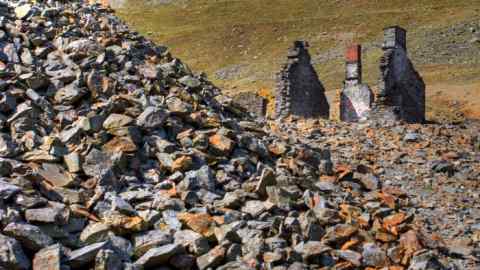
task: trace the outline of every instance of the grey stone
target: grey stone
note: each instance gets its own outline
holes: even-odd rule
[[[81,169],[80,157],[79,153],[75,152],[72,152],[67,155],[63,156],[64,160],[69,172],[74,173],[76,173],[80,171]]]
[[[24,246],[30,250],[37,251],[50,245],[53,244],[53,239],[44,233],[36,226],[27,224],[17,223],[10,223],[4,228],[3,233],[18,240]]]
[[[44,248],[38,251],[35,255],[33,261],[33,270],[46,270],[44,269],[53,270],[62,270],[62,264],[61,262],[63,253],[62,248],[60,244],[56,244]]]
[[[80,127],[75,125],[62,130],[63,131],[59,134],[59,138],[63,143],[67,143],[75,139],[76,138],[78,138],[82,131]]]
[[[233,261],[237,261],[242,255],[242,247],[240,244],[234,243],[227,249],[225,256],[225,260],[228,262]]]
[[[106,242],[95,243],[73,251],[69,254],[67,260],[69,264],[72,268],[80,268],[88,264],[92,263],[95,259],[97,253],[108,245],[108,241],[104,241]]]
[[[18,19],[24,19],[30,15],[32,11],[32,6],[29,4],[24,4],[15,8],[15,14]]]
[[[384,266],[387,262],[387,257],[386,252],[373,243],[365,243],[363,246],[363,253],[362,251],[363,263],[368,266],[379,267],[380,267]]]
[[[122,237],[113,235],[110,235],[110,240],[109,238],[110,246],[124,261],[129,261],[132,256],[133,256],[134,252],[132,244],[130,241]]]
[[[187,75],[179,79],[179,81],[181,84],[186,86],[190,88],[196,88],[200,86],[201,84],[201,82],[196,78],[190,75]]]
[[[188,251],[193,254],[198,256],[207,253],[210,249],[210,247],[207,239],[200,234],[196,232],[189,230],[181,230],[174,233],[174,242],[181,245]]]
[[[43,17],[47,17],[51,18],[57,16],[59,13],[60,12],[59,9],[55,8],[46,8],[42,10],[41,15]]]
[[[267,100],[263,97],[262,97],[255,93],[251,92],[243,92],[234,96],[233,99],[234,104],[242,108],[248,112],[258,117],[263,117],[266,115],[267,107]]]
[[[275,176],[275,173],[270,169],[264,169],[261,175],[256,187],[255,192],[261,196],[266,196],[267,192],[266,188],[269,186],[273,186],[277,184]]]
[[[148,129],[161,127],[164,123],[168,116],[168,112],[167,114],[164,110],[154,107],[149,106],[151,107],[144,108],[146,109],[137,117],[136,122],[138,126]]]
[[[107,224],[102,223],[98,222],[94,222],[96,223],[91,223],[85,227],[82,231],[79,240],[87,244],[92,244],[108,240],[111,232],[110,226]]]
[[[306,260],[312,259],[312,258],[320,256],[324,253],[328,252],[332,249],[323,243],[319,241],[309,241],[304,243],[303,242],[294,247],[295,251],[302,255],[305,261]]]
[[[21,192],[21,188],[17,186],[4,181],[5,180],[0,180],[0,199],[5,200],[7,200],[17,193]]]
[[[20,61],[17,50],[14,44],[12,43],[10,43],[0,42],[0,60],[9,63],[17,63]]]
[[[95,258],[95,270],[113,270],[122,269],[122,261],[114,251],[107,249],[103,249],[98,252]]]
[[[202,166],[199,170],[191,171],[186,172],[185,177],[181,184],[182,187],[186,188],[186,190],[193,190],[203,188],[210,191],[214,191],[216,186],[216,180],[210,167],[206,166]]]
[[[365,175],[361,175],[360,180],[361,184],[365,187],[364,188],[371,191],[376,190],[380,188],[380,182],[379,178],[373,175],[369,174]]]
[[[415,255],[411,260],[410,265],[407,270],[442,270],[446,269],[442,264],[436,257],[436,256],[431,253],[433,252],[428,251],[423,253]]]
[[[420,136],[416,133],[412,133],[411,132],[407,133],[404,137],[403,140],[407,142],[415,142],[419,140],[420,138]]]
[[[226,224],[219,227],[215,227],[214,229],[214,233],[218,243],[222,243],[223,241],[236,242],[241,242],[241,240],[238,234],[237,235],[237,231],[241,226],[241,224],[237,223],[232,223],[230,224]]]
[[[150,249],[169,244],[173,243],[173,238],[171,234],[167,232],[159,230],[153,230],[134,235],[133,238],[134,252],[135,256],[140,257],[144,255]]]
[[[168,262],[171,257],[178,254],[184,253],[183,247],[175,243],[166,245],[150,249],[141,257],[134,263],[141,267],[145,268],[149,268],[163,265]]]
[[[113,211],[117,211],[123,214],[128,215],[137,215],[137,213],[135,209],[126,201],[120,197],[112,194],[108,194],[104,196],[110,201],[112,207],[111,210]]]
[[[122,114],[117,114],[113,113],[108,116],[103,123],[103,127],[106,129],[114,129],[123,127],[128,125],[134,121],[135,120],[130,117]]]
[[[14,155],[16,151],[15,150],[17,146],[12,140],[10,136],[8,134],[0,133],[0,157],[11,157]]]
[[[54,97],[55,101],[60,104],[66,105],[70,105],[73,104],[82,98],[86,93],[86,91],[78,86],[76,82],[74,82],[58,90],[57,91]]]
[[[170,154],[176,150],[176,145],[166,140],[165,140],[158,138],[159,139],[155,139],[155,144],[156,148],[159,152],[166,153]]]
[[[217,266],[224,260],[226,252],[226,247],[222,246],[223,245],[218,245],[207,253],[197,258],[197,265],[200,270],[204,270],[210,268],[214,268]]]
[[[362,265],[361,259],[362,261],[362,256],[360,253],[350,250],[336,250],[336,252],[335,253],[341,258],[353,264],[354,266],[359,267]]]
[[[185,269],[185,270],[189,269],[193,269],[196,263],[196,259],[194,256],[187,254],[178,254],[180,255],[176,255],[171,258],[170,257],[169,263],[176,269]]]
[[[28,222],[33,223],[46,223],[65,224],[68,222],[69,216],[69,211],[63,207],[58,206],[56,207],[47,207],[43,208],[29,209],[25,210],[25,218]]]
[[[191,107],[193,106],[186,102],[185,102],[180,99],[176,97],[171,97],[166,100],[166,102],[168,109],[172,112],[170,113],[179,114],[187,114],[191,112],[192,112],[193,108]]]
[[[7,92],[3,92],[5,93],[1,93],[0,98],[0,111],[6,113],[11,112],[15,110],[17,105],[16,99],[14,96]]]
[[[64,168],[58,164],[50,163],[43,163],[41,168],[37,172],[47,181],[55,186],[60,187],[67,187],[71,186],[74,182],[74,177],[64,170]]]
[[[106,154],[95,148],[93,148],[88,154],[85,158],[82,166],[84,173],[92,177],[97,176],[97,177],[102,175],[106,172],[112,168],[113,164],[112,160],[111,160],[109,155]]]
[[[256,218],[257,217],[265,211],[266,211],[266,208],[263,202],[261,201],[254,200],[250,200],[245,203],[245,204],[241,209],[242,212],[250,214],[253,218]]]
[[[0,234],[0,267],[6,269],[19,270],[23,270],[30,269],[31,264],[28,258],[25,254],[19,242],[12,238]]]

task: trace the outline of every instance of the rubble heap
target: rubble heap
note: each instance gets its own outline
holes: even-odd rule
[[[241,108],[252,114],[257,117],[261,117],[261,118],[266,116],[267,108],[267,99],[253,92],[242,92],[233,96],[233,102]]]
[[[381,184],[374,173],[361,167],[347,170],[345,166],[333,165],[328,147],[311,147],[281,133],[274,135],[272,129],[245,116],[202,75],[195,75],[179,60],[171,56],[166,47],[156,45],[128,29],[109,9],[79,1],[38,1],[34,4],[23,1],[0,2],[0,268],[5,269],[162,269],[314,269],[322,267],[340,269],[443,269],[434,248],[412,222],[415,214],[406,195]],[[355,183],[355,190],[345,183]]]
[[[467,121],[461,124],[431,124],[425,125],[396,123],[389,127],[375,121],[369,121],[354,125],[345,122],[321,121],[300,122],[289,123],[284,121],[276,128],[280,131],[288,131],[288,136],[298,138],[302,143],[316,147],[331,149],[332,162],[339,168],[343,168],[347,176],[337,183],[344,187],[348,186],[354,196],[362,195],[366,186],[390,195],[382,199],[389,200],[391,205],[401,202],[408,204],[407,212],[415,215],[413,222],[422,233],[411,238],[403,234],[404,239],[409,238],[411,251],[427,247],[441,251],[441,259],[449,269],[475,270],[480,268],[480,206],[477,202],[480,198],[480,138],[480,122]],[[407,269],[444,269],[432,263],[431,268],[424,266],[411,266]],[[388,243],[397,237],[380,240]],[[372,202],[367,202],[363,207],[369,208]],[[384,237],[382,233],[377,232],[376,237]],[[396,216],[403,220],[406,216]],[[353,216],[361,213],[351,212]],[[372,174],[376,177],[365,177]],[[382,208],[387,211],[389,207]]]
[[[277,84],[275,96],[275,112],[277,118],[285,117],[290,115],[311,118],[324,118],[328,119],[329,115],[329,105],[325,94],[325,90],[322,84],[319,80],[317,73],[311,63],[311,58],[308,49],[308,43],[303,41],[295,41],[293,47],[288,50],[288,60],[282,68],[277,77]]]

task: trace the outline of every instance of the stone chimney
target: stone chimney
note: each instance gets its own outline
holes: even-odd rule
[[[384,39],[383,46],[384,54],[380,60],[380,78],[378,87],[379,88],[374,111],[375,118],[379,119],[386,123],[388,122],[401,121],[412,123],[421,123],[425,121],[425,84],[421,76],[416,70],[408,56],[407,51],[406,37],[407,31],[399,26],[393,26],[384,29]]]
[[[373,94],[370,88],[362,82],[361,45],[357,44],[353,44],[347,48],[345,56],[346,60],[346,76],[343,89],[340,94],[340,120],[347,122],[357,122],[367,120],[369,116],[373,100]]]
[[[356,85],[362,83],[362,74],[361,51],[361,45],[357,44],[353,44],[347,48],[345,56],[346,58],[346,74],[345,85]]]
[[[407,51],[406,36],[407,31],[404,29],[398,26],[393,26],[384,29],[384,42],[382,46],[384,50],[390,49],[401,48],[405,50],[405,52]]]

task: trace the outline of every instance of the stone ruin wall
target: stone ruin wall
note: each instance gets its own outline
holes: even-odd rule
[[[394,121],[402,120],[408,123],[421,123],[425,122],[425,83],[419,74],[415,69],[407,54],[406,41],[406,31],[398,26],[385,29],[383,46],[384,54],[380,61],[380,68],[379,91],[376,101],[376,117]]]
[[[346,78],[344,82],[344,86],[340,94],[340,120],[347,122],[357,122],[367,120],[369,117],[374,97],[373,93],[368,85],[362,83],[362,73],[361,50],[361,46],[356,44],[347,48],[346,55]]]
[[[301,41],[296,41],[293,47],[289,50],[287,62],[278,75],[277,80],[275,112],[276,117],[280,118],[292,115],[308,118],[329,118],[329,105],[325,94],[325,90],[319,79],[317,74],[311,63],[310,55],[308,52],[308,43]]]
[[[255,93],[251,92],[243,92],[233,96],[233,100],[234,104],[240,107],[250,113],[256,116],[261,118],[265,117],[267,109],[267,100],[263,97]]]
[[[406,41],[406,30],[397,26],[385,28],[383,48],[384,54],[380,60],[380,70],[379,89],[376,98],[368,85],[362,83],[361,45],[355,45],[348,48],[346,56],[346,80],[338,98],[339,106],[333,106],[339,108],[340,120],[348,122],[356,122],[370,119],[378,121],[404,121],[408,123],[420,123],[425,122],[425,83],[414,67],[407,54]],[[310,56],[307,49],[309,44],[298,40],[289,51],[288,60],[278,75],[275,102],[275,118],[280,118],[292,115],[308,118],[328,118],[330,109],[323,87],[310,61]]]

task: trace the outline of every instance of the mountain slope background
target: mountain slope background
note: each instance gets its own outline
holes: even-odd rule
[[[255,91],[272,100],[275,83],[275,76],[286,56],[287,49],[294,40],[303,39],[310,43],[310,52],[318,74],[327,90],[330,99],[334,100],[344,78],[344,62],[343,53],[346,45],[353,42],[361,42],[364,48],[363,65],[364,80],[374,88],[377,84],[379,59],[382,54],[380,47],[383,28],[392,25],[400,25],[408,30],[408,52],[427,85],[427,107],[429,119],[438,121],[447,120],[460,120],[465,117],[480,119],[480,0],[391,0],[387,1],[367,0],[348,1],[344,0],[193,0],[156,0],[152,1],[132,0],[118,0],[110,2],[117,12],[133,29],[168,47],[195,70],[206,72],[210,79],[230,95],[244,91]]]

